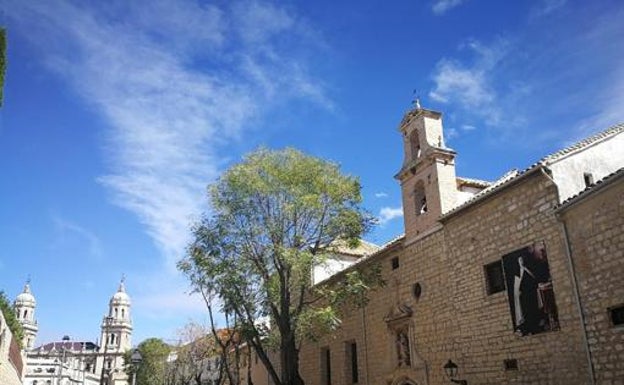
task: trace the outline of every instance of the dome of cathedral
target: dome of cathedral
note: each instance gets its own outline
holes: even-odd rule
[[[15,305],[18,306],[30,306],[34,307],[36,305],[36,301],[30,290],[29,284],[26,284],[24,288],[23,292],[18,295],[15,300]]]
[[[112,304],[129,305],[130,303],[130,299],[129,295],[125,292],[125,287],[124,280],[122,280],[119,287],[117,292],[113,295],[110,302]]]

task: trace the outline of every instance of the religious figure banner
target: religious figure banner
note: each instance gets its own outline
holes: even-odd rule
[[[514,332],[522,336],[535,334],[559,329],[558,315],[547,256],[544,242],[540,241],[532,245],[512,252],[502,257],[504,271]]]

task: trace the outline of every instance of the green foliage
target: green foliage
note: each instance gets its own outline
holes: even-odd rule
[[[6,69],[6,65],[7,61],[6,54],[7,40],[6,29],[0,27],[0,108],[3,103],[3,94],[4,84]]]
[[[20,323],[17,319],[14,309],[11,305],[4,292],[0,291],[0,308],[2,312],[6,322],[9,329],[13,335],[13,337],[17,342],[21,349],[22,348],[23,338],[24,334],[23,329]]]
[[[312,289],[311,272],[314,266],[321,264],[338,251],[339,245],[343,248],[358,246],[361,235],[374,223],[372,217],[361,208],[360,184],[357,178],[342,174],[338,165],[302,153],[293,149],[278,151],[261,149],[247,156],[243,162],[232,167],[209,189],[213,215],[205,218],[194,227],[194,241],[189,248],[188,256],[177,265],[190,279],[196,289],[208,299],[217,298],[222,305],[221,312],[236,315],[236,326],[244,340],[254,347],[276,384],[297,383],[298,369],[297,345],[305,338],[325,328],[318,325],[339,324],[341,304],[347,302],[364,304],[366,291],[379,280],[377,276],[354,271],[348,274],[345,281],[329,289]],[[273,341],[282,352],[287,350],[290,354],[282,354],[282,381],[271,373],[272,365],[265,358],[266,341]],[[268,317],[273,328],[268,329],[266,324],[258,321]]]
[[[132,375],[136,371],[136,385],[161,385],[165,384],[167,365],[167,359],[171,351],[171,347],[160,339],[156,338],[149,338],[140,343],[137,347],[142,357],[142,362],[138,365],[138,369],[134,367],[131,361],[131,357],[132,351],[127,351],[124,357],[126,364],[127,372]]]

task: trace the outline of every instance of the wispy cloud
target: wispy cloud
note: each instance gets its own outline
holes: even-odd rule
[[[507,34],[488,42],[470,39],[460,45],[455,55],[444,57],[439,60],[432,73],[433,85],[428,96],[457,113],[450,114],[448,123],[460,128],[459,134],[479,126],[479,132],[497,143],[513,141],[515,145],[547,147],[552,144],[563,143],[595,132],[624,119],[623,77],[624,53],[618,46],[624,35],[620,20],[624,17],[624,7],[612,6],[607,13],[599,5],[586,5],[586,9],[559,17],[533,19],[528,14],[525,21],[532,26],[525,31]],[[564,2],[546,2],[550,13],[563,7]]]
[[[490,72],[506,54],[509,43],[503,39],[499,39],[494,44],[487,46],[476,40],[471,40],[459,46],[463,50],[468,50],[472,55],[472,62],[467,64],[451,59],[443,59],[439,61],[434,72],[433,79],[435,85],[428,95],[433,99],[443,103],[457,103],[466,108],[478,111],[493,125],[500,119],[500,111],[495,102],[497,94],[490,77]]]
[[[97,259],[101,259],[103,255],[103,250],[102,243],[99,237],[97,236],[91,231],[84,227],[77,224],[58,215],[52,215],[52,219],[56,232],[56,234],[53,247],[57,247],[67,242],[71,237],[77,237],[80,242],[85,242],[88,247],[85,248],[90,256]]]
[[[388,197],[388,194],[385,192],[378,192],[373,195],[377,198],[384,198]]]
[[[380,209],[379,216],[379,221],[380,225],[383,225],[394,219],[403,217],[403,211],[402,207],[398,206],[400,207],[384,207]]]
[[[549,14],[564,6],[567,2],[567,0],[540,0],[537,4],[531,11],[531,17],[534,18],[548,15]]]
[[[456,7],[462,4],[465,0],[435,0],[432,5],[432,9],[433,13],[437,15],[441,15],[445,13],[451,9]]]
[[[31,37],[43,54],[48,67],[62,75],[87,102],[106,119],[110,127],[107,137],[106,151],[111,171],[98,180],[112,192],[114,202],[136,214],[165,255],[171,268],[184,251],[187,241],[189,225],[205,208],[205,186],[218,175],[223,165],[222,149],[228,143],[241,137],[245,131],[253,128],[248,123],[267,106],[294,98],[304,98],[325,107],[332,105],[321,84],[310,75],[304,55],[299,55],[307,41],[296,16],[277,6],[259,1],[240,1],[220,8],[191,0],[172,2],[164,0],[102,3],[91,7],[59,0],[12,2],[9,14]],[[292,44],[285,42],[283,36],[290,36]]]

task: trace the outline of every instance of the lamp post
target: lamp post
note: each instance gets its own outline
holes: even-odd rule
[[[445,372],[447,376],[450,380],[452,382],[461,385],[468,385],[468,384],[467,380],[459,380],[454,378],[457,376],[458,371],[458,367],[453,361],[449,359],[447,363],[443,366]]]
[[[138,349],[134,349],[133,354],[132,352],[131,359],[133,376],[132,381],[132,385],[136,385],[136,378],[138,371],[138,369],[142,361],[142,356],[139,350]]]
[[[101,373],[100,381],[100,385],[105,385],[104,376],[106,364],[108,345],[108,330],[113,320],[113,316],[108,316],[104,318],[104,326],[105,324],[104,331],[102,341],[104,344],[104,348]],[[108,375],[106,381],[108,384]]]

